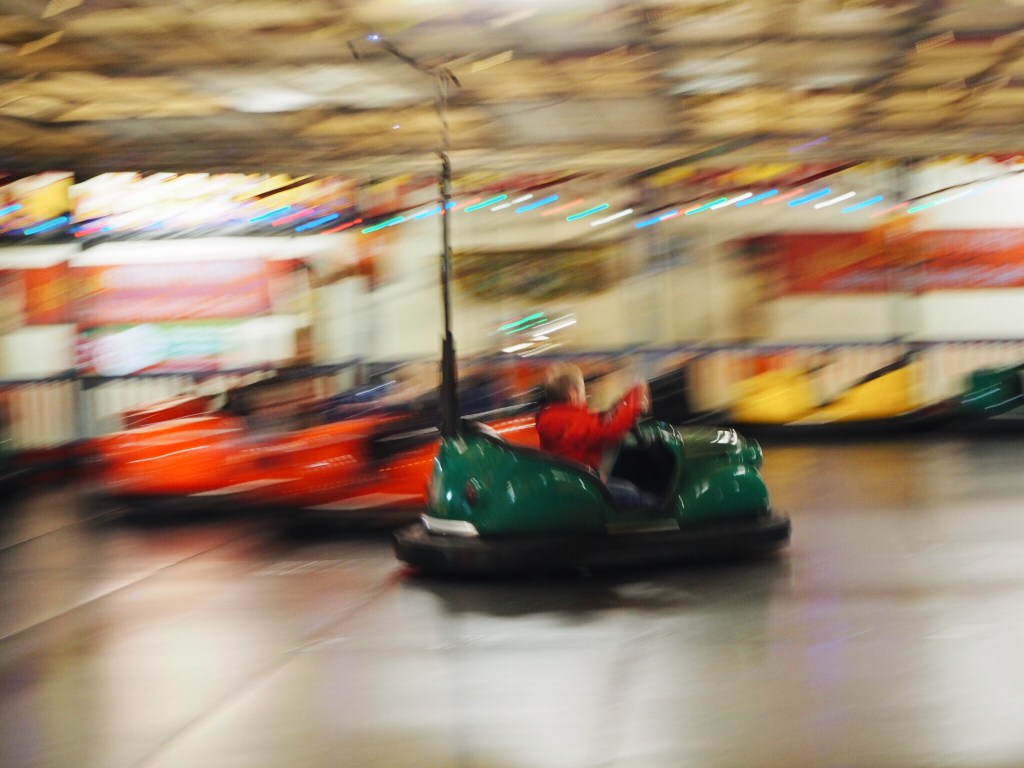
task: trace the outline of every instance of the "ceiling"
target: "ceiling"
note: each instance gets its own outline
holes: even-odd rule
[[[86,176],[114,170],[339,174],[370,178],[434,169],[442,135],[436,107],[441,72],[451,73],[447,114],[454,167],[459,174],[545,172],[653,173],[687,163],[734,164],[794,160],[834,162],[963,154],[1016,153],[1024,143],[1024,0],[518,0],[512,4],[475,0],[48,0],[0,0],[0,169],[12,176],[57,168]]]

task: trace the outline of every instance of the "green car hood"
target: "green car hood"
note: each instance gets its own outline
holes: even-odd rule
[[[709,427],[675,427],[676,431],[683,444],[683,453],[689,462],[700,462],[709,460],[730,459],[749,462],[755,469],[761,467],[763,460],[763,453],[757,441],[745,438],[733,429]]]

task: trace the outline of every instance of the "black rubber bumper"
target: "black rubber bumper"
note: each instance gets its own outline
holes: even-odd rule
[[[193,519],[207,517],[217,517],[240,511],[239,505],[222,497],[214,496],[158,495],[142,495],[112,494],[97,490],[88,490],[83,494],[84,508],[92,514],[114,519],[163,520]]]
[[[460,537],[431,533],[420,521],[394,533],[394,546],[397,557],[425,574],[450,575],[489,575],[537,574],[585,570],[613,570],[743,558],[772,552],[786,545],[790,539],[791,525],[788,517],[777,513],[764,517],[726,523],[693,526],[677,531],[635,534]]]

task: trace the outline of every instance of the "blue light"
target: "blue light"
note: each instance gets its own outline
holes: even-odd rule
[[[439,213],[442,209],[440,205],[439,205],[434,208],[429,210],[423,211],[412,216],[412,220],[421,219],[434,214]]]
[[[61,226],[69,222],[70,218],[67,216],[62,216],[26,229],[23,232],[24,235],[31,235]]]
[[[843,215],[869,206],[884,200],[884,196],[878,195],[869,199],[859,203],[844,207],[842,210]]]
[[[558,195],[550,195],[550,196],[524,206],[517,208],[515,212],[518,213],[526,212],[558,200]]]
[[[824,196],[831,194],[831,188],[825,188],[823,189],[795,199],[788,203],[788,207],[794,207]]]
[[[500,202],[507,199],[507,194],[502,194],[485,201],[468,206],[463,210],[466,212],[471,212]]]
[[[291,206],[289,205],[261,215],[249,219],[249,223],[255,223],[280,216],[291,211]]]
[[[7,208],[0,209],[0,216],[3,216],[12,213],[21,209],[22,205],[20,203],[16,203],[5,207]]]
[[[745,200],[743,200],[735,204],[737,208],[750,205],[778,194],[778,189],[773,189],[754,196]]]
[[[642,221],[635,224],[635,228],[640,229],[671,218],[672,218],[680,214],[678,209],[673,209],[673,210],[657,215]]]
[[[303,224],[295,228],[294,232],[299,232],[311,229],[340,217],[339,213],[336,212]]]
[[[389,227],[402,222],[405,220],[404,216],[397,216],[377,224],[363,229],[362,234],[368,234],[384,228]]]
[[[609,208],[609,204],[606,203],[592,208],[579,213],[573,214],[567,217],[567,221],[571,222],[585,217]]]

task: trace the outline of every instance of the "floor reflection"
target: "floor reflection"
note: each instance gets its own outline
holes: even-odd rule
[[[384,533],[284,536],[250,519],[192,520],[159,525],[92,525],[79,514],[75,489],[52,490],[27,498],[3,517],[0,533],[0,764],[52,766],[531,766],[787,766],[999,767],[1024,764],[1024,656],[1024,517],[1018,509],[1024,485],[1015,442],[925,438],[860,444],[767,446],[764,469],[776,505],[794,519],[793,544],[778,557],[744,563],[550,579],[467,582],[416,578],[395,561]]]

